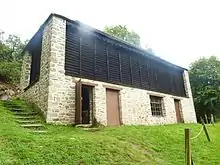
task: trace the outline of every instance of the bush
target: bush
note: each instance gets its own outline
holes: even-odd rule
[[[20,79],[21,62],[14,61],[8,62],[10,61],[2,61],[4,62],[0,62],[0,80],[2,80],[2,81],[15,84],[15,85],[19,83]]]

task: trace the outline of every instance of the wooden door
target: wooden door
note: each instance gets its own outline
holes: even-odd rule
[[[179,123],[183,122],[182,121],[181,111],[180,100],[175,99],[174,101],[175,105],[176,116],[178,124]]]
[[[120,125],[120,120],[119,103],[119,92],[116,90],[106,89],[106,93],[107,109],[107,124],[110,126],[115,126]]]
[[[75,124],[81,124],[82,122],[82,85],[81,81],[77,81],[79,82],[76,82],[75,95],[76,104],[75,117]]]

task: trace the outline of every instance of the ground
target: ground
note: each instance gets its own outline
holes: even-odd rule
[[[117,164],[122,165],[137,164],[144,165],[148,164],[153,165],[184,165],[184,128],[191,128],[192,136],[195,136],[199,131],[202,125],[196,124],[184,124],[157,126],[130,126],[110,127],[95,129],[91,129],[85,130],[81,128],[76,128],[72,126],[58,126],[45,124],[47,132],[46,134],[38,134],[30,133],[16,122],[12,112],[3,107],[3,103],[0,101],[0,164],[45,164],[49,165],[62,164],[81,164],[85,165],[98,164]],[[200,165],[220,165],[220,124],[216,124],[215,126],[209,125],[208,130],[212,141],[208,142],[203,132],[199,137],[192,142],[192,151],[194,163]],[[18,103],[23,105],[24,101],[15,101]]]

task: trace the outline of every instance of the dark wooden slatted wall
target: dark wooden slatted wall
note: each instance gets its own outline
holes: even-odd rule
[[[66,38],[66,47],[65,64],[65,68],[66,74],[73,76],[81,74],[80,73],[80,66],[79,68],[80,62],[80,37],[78,32],[77,29],[70,29],[69,25],[68,27],[67,25],[67,30],[68,34]]]
[[[94,65],[95,66],[93,58],[94,58],[94,48],[95,46],[94,41],[95,43],[94,39],[93,39],[88,36],[85,36],[81,37],[81,66],[82,76],[85,77],[90,78],[88,79],[93,78],[94,78],[95,74],[95,69]]]
[[[131,60],[132,74],[132,78],[133,80],[132,85],[135,86],[139,86],[140,88],[141,84],[141,80],[140,71],[139,58],[133,55],[131,55]]]
[[[81,30],[80,31],[78,26],[71,23],[67,23],[66,42],[65,69],[65,73],[72,76],[85,78],[122,85],[128,86],[160,92],[180,96],[185,96],[185,92],[184,87],[182,74],[183,70],[178,70],[157,61],[147,56],[146,57],[142,55],[126,49],[114,44],[104,37],[94,33]]]
[[[95,58],[96,64],[95,62],[96,70],[95,79],[106,82],[107,80],[108,82],[108,76],[107,71],[108,73],[107,62],[107,58],[106,43],[105,43],[101,40],[100,39],[96,39],[96,53]]]
[[[115,49],[113,46],[114,45],[108,45],[108,59],[109,67],[108,65],[109,69],[109,82],[116,83],[120,82],[121,81],[120,78],[120,73],[119,52],[116,47]]]
[[[131,71],[130,60],[127,54],[129,53],[125,51],[121,51],[123,52],[120,52],[121,62],[121,75],[122,81],[121,79],[122,84],[132,85],[132,80]]]
[[[30,79],[30,84],[32,84],[37,81],[39,80],[40,73],[40,69],[41,55],[42,39],[42,35],[40,35],[42,34],[38,35],[36,41],[35,41],[33,46],[27,50],[31,56],[31,62]]]
[[[149,82],[149,77],[148,68],[147,64],[143,63],[142,62],[141,69],[141,74],[142,80],[141,78],[142,82],[141,83],[143,88],[146,89],[150,89]]]

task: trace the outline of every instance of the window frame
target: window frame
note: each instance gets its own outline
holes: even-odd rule
[[[166,116],[164,102],[164,98],[160,96],[150,95],[149,96],[150,100],[151,114],[153,117],[164,117]]]

